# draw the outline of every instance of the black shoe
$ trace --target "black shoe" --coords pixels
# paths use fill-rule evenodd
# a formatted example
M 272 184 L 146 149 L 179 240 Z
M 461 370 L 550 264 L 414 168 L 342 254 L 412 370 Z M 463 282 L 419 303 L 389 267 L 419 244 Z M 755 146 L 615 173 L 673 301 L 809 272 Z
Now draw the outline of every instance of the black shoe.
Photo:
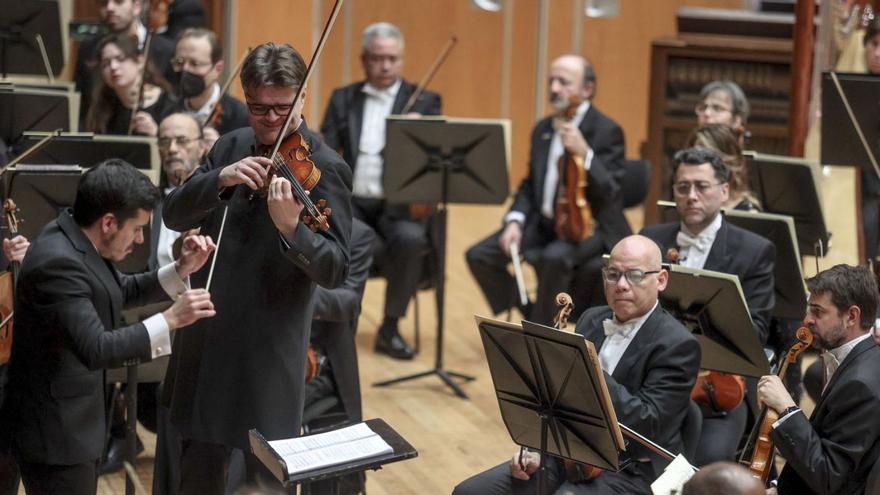
M 396 359 L 405 360 L 412 360 L 415 354 L 413 350 L 397 332 L 392 333 L 390 337 L 385 333 L 380 331 L 377 336 L 374 349 L 378 353 L 382 353 Z
M 120 471 L 123 467 L 123 462 L 125 459 L 126 442 L 124 437 L 111 437 L 108 448 L 99 468 L 99 473 L 101 475 Z M 137 451 L 139 455 L 145 449 L 139 437 L 137 439 Z

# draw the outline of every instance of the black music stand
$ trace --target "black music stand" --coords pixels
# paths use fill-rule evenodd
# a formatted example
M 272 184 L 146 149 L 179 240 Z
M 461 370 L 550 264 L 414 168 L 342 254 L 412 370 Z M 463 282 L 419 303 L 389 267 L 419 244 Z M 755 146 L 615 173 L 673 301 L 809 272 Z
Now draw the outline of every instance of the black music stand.
M 753 377 L 758 377 L 769 374 L 769 363 L 753 326 L 737 276 L 718 272 L 684 267 L 680 265 L 667 266 L 669 273 L 669 280 L 666 288 L 660 295 L 663 306 L 695 335 L 702 349 L 701 368 L 716 371 Z
M 743 153 L 746 160 L 751 190 L 755 193 L 764 211 L 768 213 L 791 216 L 793 218 L 800 252 L 823 257 L 830 248 L 831 233 L 827 229 L 818 184 L 817 167 L 806 160 L 778 155 L 770 155 L 749 151 Z
M 78 130 L 79 94 L 75 92 L 54 89 L 27 88 L 16 85 L 2 85 L 0 89 L 0 138 L 10 144 L 15 144 L 28 131 L 40 131 L 48 133 L 60 129 L 67 132 Z
M 4 12 L 0 19 L 0 72 L 5 78 L 8 73 L 22 74 L 45 75 L 46 70 L 36 38 L 37 34 L 41 35 L 54 75 L 59 76 L 65 64 L 63 46 L 67 46 L 63 37 L 59 0 L 0 0 L 0 12 Z
M 776 261 L 774 265 L 774 276 L 775 302 L 771 315 L 776 318 L 801 319 L 806 311 L 807 304 L 803 273 L 793 220 L 791 216 L 737 210 L 723 209 L 722 212 L 730 223 L 768 239 L 776 247 Z M 660 216 L 665 222 L 680 221 L 674 203 L 665 201 L 658 201 Z
M 513 442 L 521 446 L 538 450 L 541 454 L 537 494 L 544 494 L 547 454 L 614 471 L 619 470 L 619 453 L 626 449 L 595 349 L 583 337 L 525 321 L 521 325 L 475 316 L 476 321 L 486 355 L 502 418 Z
M 296 485 L 304 483 L 311 483 L 336 478 L 350 474 L 370 470 L 378 470 L 384 465 L 417 457 L 418 453 L 416 449 L 382 419 L 376 418 L 364 422 L 387 443 L 392 447 L 393 452 L 374 457 L 351 461 L 346 463 L 293 474 L 289 473 L 287 464 L 283 458 L 258 431 L 253 429 L 249 431 L 249 442 L 252 452 L 269 471 L 292 493 L 296 493 Z
M 88 133 L 62 133 L 52 139 L 43 147 L 28 157 L 23 163 L 32 164 L 71 164 L 88 168 L 110 158 L 122 159 L 139 169 L 156 182 L 158 180 L 159 160 L 157 141 L 154 137 L 105 135 Z M 31 146 L 45 137 L 48 133 L 40 132 L 25 132 L 24 146 Z
M 863 169 L 865 173 L 880 175 L 874 168 L 862 142 L 853 124 L 845 105 L 829 72 L 822 72 L 822 113 L 821 164 L 828 165 L 857 166 Z M 863 73 L 836 73 L 844 94 L 853 112 L 857 125 L 865 137 L 876 159 L 880 159 L 880 150 L 878 150 L 878 131 L 880 131 L 880 76 Z
M 394 167 L 385 167 L 383 180 L 386 200 L 391 203 L 405 203 L 420 202 L 437 203 L 438 234 L 436 239 L 438 274 L 436 297 L 438 314 L 435 365 L 432 370 L 376 383 L 380 387 L 435 374 L 461 398 L 469 398 L 450 376 L 470 381 L 475 377 L 443 369 L 444 304 L 445 292 L 445 265 L 448 205 L 452 203 L 501 204 L 506 200 L 508 193 L 508 176 L 509 150 L 508 146 L 509 122 L 505 120 L 457 119 L 444 118 L 426 119 L 394 118 L 387 118 L 385 163 Z

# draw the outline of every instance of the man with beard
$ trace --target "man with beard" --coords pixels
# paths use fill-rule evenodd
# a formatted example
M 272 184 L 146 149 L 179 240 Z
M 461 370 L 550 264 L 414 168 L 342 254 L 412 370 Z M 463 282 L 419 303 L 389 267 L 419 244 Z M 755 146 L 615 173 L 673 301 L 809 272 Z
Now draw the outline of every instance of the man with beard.
M 866 267 L 837 265 L 808 280 L 809 308 L 803 323 L 813 332 L 813 346 L 823 352 L 821 356 L 826 378 L 825 386 L 812 414 L 809 418 L 799 409 L 778 377 L 772 375 L 761 377 L 758 387 L 758 400 L 780 416 L 770 433 L 775 446 L 787 462 L 778 479 L 779 495 L 799 494 L 864 494 L 868 475 L 880 456 L 880 422 L 875 418 L 880 405 L 880 348 L 871 337 L 878 305 L 878 289 L 875 277 Z
M 174 57 L 171 63 L 180 98 L 180 110 L 194 115 L 200 125 L 214 127 L 220 135 L 248 125 L 247 110 L 242 102 L 227 94 L 221 95 L 221 87 L 219 80 L 224 68 L 222 47 L 215 33 L 203 28 L 190 28 L 183 31 L 176 44 Z M 217 100 L 216 118 L 208 121 Z
M 556 113 L 538 122 L 532 133 L 528 175 L 519 187 L 502 229 L 470 248 L 466 254 L 467 262 L 489 303 L 493 312 L 497 314 L 512 307 L 514 280 L 508 271 L 511 244 L 516 244 L 526 260 L 535 267 L 538 281 L 537 297 L 533 309 L 521 308 L 528 319 L 549 325 L 555 313 L 555 297 L 558 292 L 568 291 L 574 279 L 574 269 L 589 264 L 595 267 L 586 278 L 598 280 L 601 256 L 631 231 L 624 216 L 621 189 L 613 177 L 622 171 L 625 145 L 621 128 L 592 105 L 591 99 L 595 91 L 596 79 L 592 66 L 585 58 L 575 55 L 563 55 L 552 62 L 549 77 L 550 103 Z M 559 177 L 557 162 L 566 153 L 581 156 L 589 178 L 585 193 L 596 226 L 593 234 L 583 241 L 577 242 L 559 238 L 554 230 L 554 202 L 558 192 Z M 569 107 L 573 98 L 581 101 L 571 122 L 559 122 L 559 115 Z M 601 299 L 601 288 L 597 287 L 591 299 Z M 593 301 L 581 301 L 582 306 Z

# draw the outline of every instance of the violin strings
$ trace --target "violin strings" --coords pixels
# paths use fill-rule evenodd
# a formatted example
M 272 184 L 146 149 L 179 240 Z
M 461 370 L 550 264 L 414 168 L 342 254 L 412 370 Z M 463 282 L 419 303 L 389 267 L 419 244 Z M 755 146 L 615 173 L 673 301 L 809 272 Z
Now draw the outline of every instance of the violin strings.
M 284 160 L 277 153 L 273 157 L 273 163 L 275 164 L 276 168 L 291 184 L 294 192 L 312 216 L 316 218 L 321 215 L 302 186 L 296 179 Z

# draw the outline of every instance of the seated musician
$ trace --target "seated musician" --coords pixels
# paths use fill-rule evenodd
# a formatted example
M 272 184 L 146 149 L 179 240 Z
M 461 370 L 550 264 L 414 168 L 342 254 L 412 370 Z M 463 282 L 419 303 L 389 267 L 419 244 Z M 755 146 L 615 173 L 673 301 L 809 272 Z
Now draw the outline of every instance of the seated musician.
M 749 114 L 750 106 L 745 94 L 737 83 L 727 80 L 717 80 L 708 83 L 702 88 L 699 96 L 700 102 L 695 109 L 699 125 L 714 124 L 725 124 L 739 131 L 743 131 Z
M 658 305 L 658 293 L 666 288 L 668 274 L 661 266 L 661 255 L 657 245 L 644 236 L 629 236 L 620 241 L 611 252 L 610 261 L 603 271 L 604 287 L 608 306 L 590 308 L 578 320 L 576 331 L 596 346 L 614 409 L 619 421 L 671 451 L 678 452 L 682 449 L 681 429 L 688 408 L 690 391 L 695 381 L 701 355 L 699 344 L 689 331 Z M 633 461 L 618 472 L 605 472 L 590 480 L 567 481 L 567 475 L 577 477 L 574 468 L 567 473 L 562 463 L 551 459 L 548 476 L 549 493 L 565 494 L 596 493 L 651 494 L 650 485 L 666 466 L 664 462 L 641 446 L 630 443 L 625 454 Z M 535 493 L 540 455 L 532 452 L 527 452 L 521 467 L 518 451 L 511 460 L 462 482 L 454 491 L 455 495 L 478 494 Z
M 157 72 L 151 63 L 143 71 L 144 57 L 138 50 L 135 39 L 126 34 L 120 35 L 109 35 L 101 40 L 97 46 L 99 61 L 100 80 L 96 84 L 85 121 L 85 131 L 103 134 L 128 135 L 131 124 L 131 134 L 150 136 L 156 136 L 158 131 L 158 123 L 166 116 L 173 112 L 175 104 L 170 85 Z M 137 109 L 132 119 L 132 109 Z
M 101 22 L 109 34 L 133 37 L 136 41 L 136 50 L 140 53 L 145 50 L 148 32 L 147 27 L 140 21 L 144 4 L 143 0 L 93 0 L 97 6 Z M 97 34 L 80 42 L 73 76 L 77 91 L 81 92 L 80 121 L 84 120 L 91 103 L 94 87 L 100 76 L 96 71 L 99 65 L 97 45 L 103 38 L 104 34 Z M 160 36 L 152 36 L 148 57 L 160 74 L 170 73 L 170 61 L 174 53 L 174 42 Z
M 809 418 L 799 409 L 776 375 L 761 377 L 758 387 L 758 400 L 779 415 L 770 435 L 777 450 L 787 461 L 778 480 L 778 493 L 782 495 L 797 494 L 846 494 L 865 493 L 867 475 L 880 457 L 880 422 L 875 418 L 880 405 L 880 348 L 871 337 L 878 305 L 878 286 L 872 273 L 867 268 L 837 265 L 807 280 L 809 294 L 809 309 L 803 324 L 813 332 L 813 346 L 821 350 L 827 381 L 818 404 Z
M 762 237 L 730 224 L 720 213 L 721 206 L 729 197 L 730 172 L 718 153 L 707 148 L 689 148 L 676 153 L 673 165 L 673 192 L 680 221 L 645 227 L 641 233 L 657 242 L 668 258 L 677 257 L 677 262 L 684 266 L 721 272 L 738 276 L 754 326 L 761 342 L 767 343 L 770 312 L 774 305 L 774 281 L 775 247 Z M 747 421 L 747 406 L 742 403 L 731 411 L 704 411 L 703 431 L 695 462 L 700 465 L 723 460 L 732 460 Z M 750 395 L 750 406 L 754 406 L 754 395 Z
M 219 81 L 224 69 L 223 50 L 215 32 L 202 28 L 189 28 L 182 32 L 175 47 L 175 55 L 171 62 L 174 73 L 174 78 L 178 85 L 177 91 L 180 98 L 177 109 L 194 115 L 202 126 L 209 125 L 217 130 L 221 135 L 235 129 L 248 126 L 248 113 L 244 103 L 230 95 L 221 93 L 221 86 Z M 212 114 L 214 118 L 208 121 Z
M 761 207 L 758 200 L 749 188 L 748 175 L 742 147 L 742 130 L 731 127 L 725 124 L 705 124 L 694 129 L 686 142 L 686 147 L 701 147 L 713 149 L 719 154 L 730 171 L 728 199 L 722 203 L 722 208 L 750 211 L 760 211 Z
M 385 145 L 385 117 L 400 113 L 417 87 L 402 78 L 404 50 L 404 38 L 397 26 L 381 22 L 369 25 L 363 33 L 361 60 L 366 80 L 333 90 L 321 127 L 321 133 L 329 147 L 338 151 L 353 170 L 352 207 L 354 215 L 372 227 L 387 246 L 388 258 L 395 264 L 384 275 L 387 279 L 383 322 L 378 330 L 374 350 L 396 359 L 413 359 L 414 351 L 399 333 L 398 321 L 406 314 L 407 306 L 418 288 L 425 255 L 429 247 L 425 220 L 413 214 L 408 205 L 386 203 L 382 179 L 386 165 L 382 151 Z M 441 96 L 426 90 L 416 101 L 410 112 L 425 115 L 439 115 L 441 111 Z
M 570 290 L 575 268 L 598 258 L 618 241 L 632 232 L 623 214 L 621 190 L 613 177 L 622 169 L 624 156 L 624 138 L 621 128 L 592 105 L 591 99 L 595 91 L 596 77 L 590 62 L 577 55 L 563 55 L 552 62 L 549 77 L 549 102 L 557 113 L 566 110 L 574 97 L 582 100 L 571 122 L 561 122 L 557 115 L 540 120 L 532 132 L 528 174 L 519 187 L 502 229 L 470 248 L 466 254 L 468 265 L 486 297 L 493 312 L 497 314 L 510 308 L 514 300 L 514 280 L 508 271 L 511 244 L 516 244 L 526 260 L 536 268 L 538 287 L 534 309 L 521 308 L 529 320 L 549 324 L 554 314 L 554 300 L 557 293 Z M 567 153 L 583 157 L 588 179 L 586 192 L 590 213 L 595 223 L 592 235 L 580 242 L 560 238 L 554 229 L 555 201 L 559 187 L 558 161 Z

